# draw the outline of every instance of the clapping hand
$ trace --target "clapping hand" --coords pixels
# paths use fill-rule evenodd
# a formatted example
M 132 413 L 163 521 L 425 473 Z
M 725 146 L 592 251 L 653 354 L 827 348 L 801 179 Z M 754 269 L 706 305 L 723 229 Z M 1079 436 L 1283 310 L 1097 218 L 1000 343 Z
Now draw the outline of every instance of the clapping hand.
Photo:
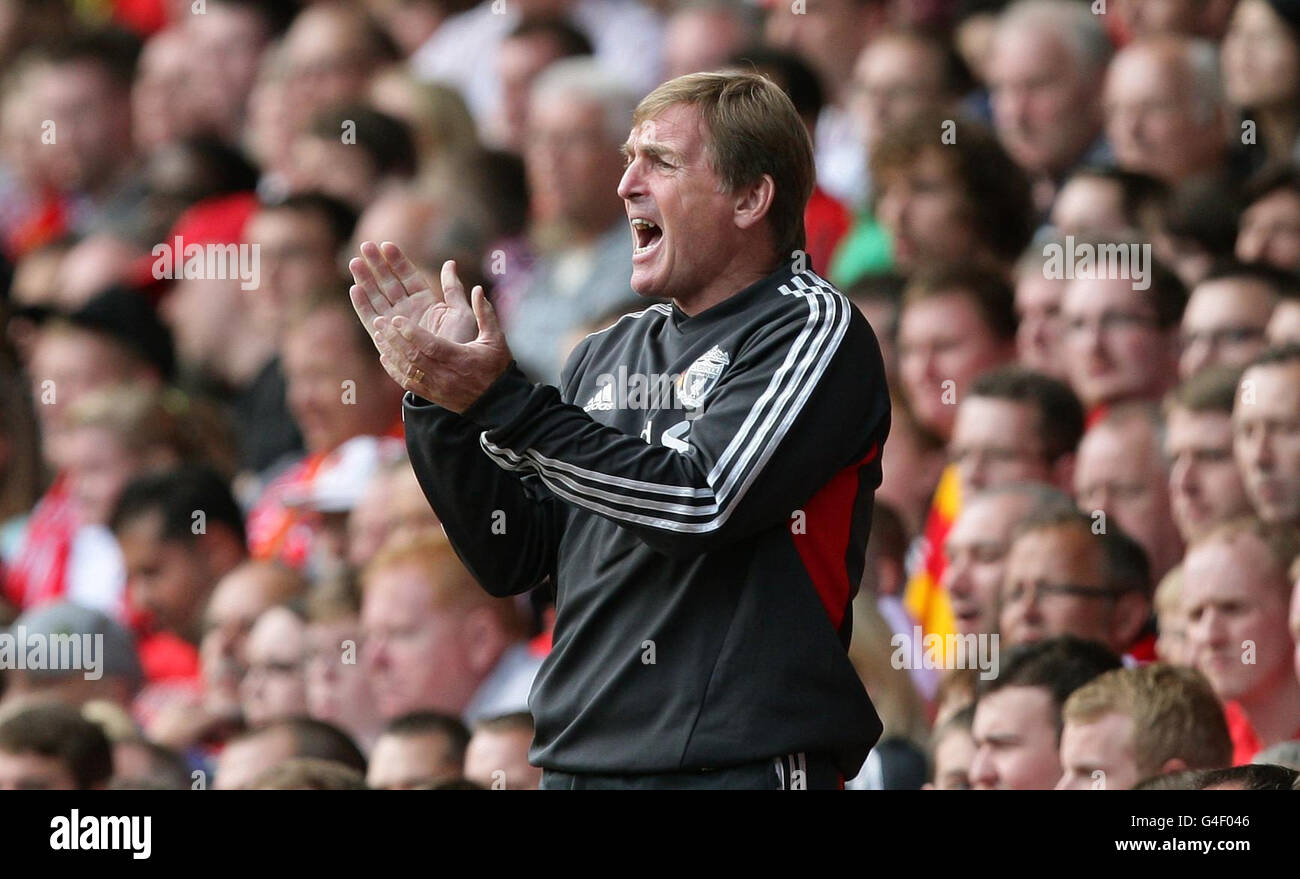
M 494 311 L 481 286 L 475 286 L 467 298 L 453 261 L 443 263 L 440 289 L 435 289 L 394 243 L 366 241 L 360 246 L 361 256 L 350 261 L 349 268 L 355 282 L 349 296 L 358 315 L 371 334 L 386 372 L 403 388 L 459 414 L 468 409 L 507 368 L 512 358 Z

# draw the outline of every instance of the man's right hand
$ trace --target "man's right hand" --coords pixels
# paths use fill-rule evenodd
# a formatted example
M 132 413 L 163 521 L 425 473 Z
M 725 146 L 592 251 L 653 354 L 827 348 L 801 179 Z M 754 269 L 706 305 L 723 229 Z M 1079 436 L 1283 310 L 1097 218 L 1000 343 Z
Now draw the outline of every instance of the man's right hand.
M 478 324 L 469 299 L 456 273 L 454 262 L 449 260 L 442 266 L 440 290 L 434 289 L 425 275 L 413 265 L 395 243 L 366 241 L 360 246 L 361 256 L 348 263 L 355 282 L 349 293 L 357 314 L 373 337 L 377 332 L 376 319 L 382 319 L 380 326 L 399 316 L 406 318 L 439 337 L 455 343 L 467 343 L 478 337 Z

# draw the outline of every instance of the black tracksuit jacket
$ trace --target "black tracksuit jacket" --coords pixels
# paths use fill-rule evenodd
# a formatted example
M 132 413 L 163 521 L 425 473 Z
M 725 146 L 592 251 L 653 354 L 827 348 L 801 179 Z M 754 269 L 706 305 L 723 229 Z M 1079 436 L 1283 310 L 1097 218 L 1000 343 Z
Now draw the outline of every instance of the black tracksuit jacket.
M 553 648 L 537 675 L 529 701 L 537 728 L 530 756 L 534 764 L 571 773 L 650 773 L 722 767 L 801 751 L 829 753 L 847 778 L 855 775 L 881 732 L 880 721 L 846 654 L 852 624 L 850 603 L 860 579 L 890 411 L 880 349 L 864 317 L 827 281 L 790 263 L 710 309 L 690 317 L 672 304 L 655 304 L 585 339 L 567 361 L 559 388 L 532 384 L 513 364 L 462 417 L 408 393 L 403 407 L 407 442 L 415 473 L 459 556 L 486 590 L 499 597 L 522 593 L 550 580 L 557 594 Z

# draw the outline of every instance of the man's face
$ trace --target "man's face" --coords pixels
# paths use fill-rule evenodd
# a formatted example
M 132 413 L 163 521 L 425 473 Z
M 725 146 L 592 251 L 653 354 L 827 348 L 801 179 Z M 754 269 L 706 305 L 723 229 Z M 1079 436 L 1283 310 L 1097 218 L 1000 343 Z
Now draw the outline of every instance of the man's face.
M 1133 417 L 1116 424 L 1108 423 L 1096 426 L 1085 435 L 1078 448 L 1074 473 L 1075 498 L 1080 508 L 1090 513 L 1102 510 L 1145 549 L 1155 576 L 1161 576 L 1181 555 L 1177 530 L 1172 517 L 1169 490 L 1169 472 L 1152 425 L 1140 417 Z
M 131 158 L 129 93 L 114 85 L 106 73 L 96 64 L 87 60 L 47 66 L 36 82 L 34 104 L 41 107 L 45 117 L 55 123 L 56 137 L 47 148 L 54 152 L 51 159 L 62 185 L 73 190 L 95 189 L 109 183 L 119 167 Z
M 1186 379 L 1208 366 L 1244 366 L 1266 347 L 1266 331 L 1277 297 L 1267 285 L 1247 279 L 1223 278 L 1204 282 L 1194 289 L 1185 309 L 1181 325 L 1181 354 L 1179 362 L 1179 378 Z
M 1250 500 L 1259 516 L 1269 522 L 1300 522 L 1300 392 L 1300 362 L 1293 361 L 1289 363 L 1252 367 L 1243 376 L 1233 413 L 1234 433 L 1234 452 Z
M 517 150 L 524 147 L 528 113 L 529 93 L 534 81 L 544 68 L 559 57 L 559 48 L 554 40 L 544 35 L 536 35 L 504 39 L 498 49 L 495 62 L 501 89 L 501 121 L 503 145 Z
M 1066 722 L 1061 735 L 1060 758 L 1064 773 L 1055 787 L 1059 790 L 1129 790 L 1142 778 L 1138 769 L 1132 717 L 1119 713 L 1111 712 L 1089 722 Z
M 465 777 L 489 789 L 526 790 L 537 790 L 540 786 L 542 770 L 528 763 L 527 756 L 532 737 L 525 730 L 493 731 L 480 730 L 473 735 L 467 748 L 465 759 Z
M 900 375 L 904 388 L 918 421 L 945 438 L 951 434 L 959 402 L 965 399 L 966 390 L 979 374 L 1005 361 L 1012 354 L 1010 344 L 998 340 L 988 327 L 971 298 L 959 291 L 931 296 L 906 306 L 900 318 L 899 341 Z
M 1022 535 L 1014 541 L 1008 554 L 1001 597 L 1000 628 L 1003 643 L 1012 646 L 1065 634 L 1071 634 L 1116 648 L 1115 599 L 1107 594 L 1100 549 L 1077 527 L 1054 527 L 1038 529 Z
M 200 277 L 182 279 L 175 282 L 160 305 L 160 315 L 172 331 L 178 358 L 190 367 L 217 370 L 235 346 L 235 335 L 246 300 L 238 278 Z
M 1283 575 L 1274 568 L 1267 547 L 1254 535 L 1243 534 L 1231 539 L 1214 539 L 1192 548 L 1184 563 L 1183 607 L 1188 617 L 1188 647 L 1196 667 L 1206 675 L 1220 699 L 1243 701 L 1247 708 L 1264 703 L 1283 687 L 1293 684 L 1293 644 L 1288 625 L 1288 594 L 1279 581 Z
M 894 260 L 899 270 L 905 272 L 920 264 L 936 260 L 959 260 L 973 255 L 977 242 L 969 205 L 959 179 L 940 148 L 925 149 L 909 166 L 889 169 L 882 174 L 878 184 L 877 218 L 889 233 Z
M 235 691 L 247 668 L 246 644 L 250 633 L 259 616 L 272 605 L 272 599 L 266 573 L 250 566 L 240 566 L 217 582 L 204 613 L 204 674 L 209 684 L 230 693 Z
M 1169 414 L 1166 426 L 1166 454 L 1172 462 L 1169 479 L 1170 506 L 1174 519 L 1185 542 L 1189 542 L 1221 523 L 1250 511 L 1250 503 L 1233 455 L 1233 437 L 1231 417 L 1224 413 L 1210 411 L 1198 412 L 1176 407 Z
M 795 52 L 814 65 L 827 87 L 836 93 L 848 80 L 852 67 L 869 35 L 872 26 L 873 4 L 856 2 L 852 0 L 807 0 L 802 4 L 786 3 L 772 3 L 764 25 L 764 42 L 773 47 Z
M 283 39 L 280 50 L 287 74 L 286 86 L 294 112 L 300 119 L 308 119 L 321 109 L 362 98 L 373 63 L 355 19 L 348 15 L 335 13 L 325 6 L 314 14 L 309 10 L 295 18 L 293 24 Z
M 1077 279 L 1068 284 L 1062 304 L 1064 332 L 1064 351 L 1071 385 L 1087 407 L 1120 400 L 1157 398 L 1163 391 L 1172 367 L 1169 336 L 1157 326 L 1155 313 L 1146 296 L 1135 292 L 1131 280 Z
M 1149 174 L 1175 183 L 1192 175 L 1210 170 L 1222 153 L 1222 136 L 1218 129 L 1218 111 L 1207 106 L 1195 95 L 1179 60 L 1170 52 L 1139 46 L 1123 50 L 1111 63 L 1105 85 L 1106 130 L 1120 167 Z
M 934 756 L 934 778 L 933 787 L 937 790 L 965 790 L 971 788 L 970 771 L 976 752 L 974 740 L 968 729 L 956 728 L 945 734 L 935 747 Z
M 451 757 L 445 736 L 438 734 L 398 735 L 387 733 L 378 739 L 370 756 L 366 781 L 368 788 L 382 790 L 410 790 L 439 780 L 458 777 L 461 773 L 461 765 Z
M 240 685 L 241 704 L 249 726 L 257 726 L 307 713 L 307 699 L 305 668 L 305 624 L 287 608 L 275 607 L 265 612 L 254 626 L 247 640 L 248 669 Z
M 1032 405 L 1028 403 L 971 395 L 958 406 L 949 447 L 949 458 L 958 465 L 963 496 L 968 497 L 981 490 L 1011 483 L 1028 481 L 1051 482 L 1053 475 L 1039 438 L 1040 428 L 1038 416 Z
M 79 789 L 72 771 L 65 762 L 56 757 L 48 757 L 32 752 L 16 754 L 0 749 L 0 791 L 39 790 L 75 790 Z
M 602 231 L 617 219 L 617 200 L 615 190 L 620 174 L 620 162 L 616 143 L 611 140 L 604 109 L 600 105 L 585 98 L 560 92 L 544 92 L 533 97 L 530 103 L 524 149 L 525 166 L 530 186 L 540 201 L 551 206 L 559 219 L 586 233 Z
M 346 727 L 377 715 L 365 669 L 357 663 L 344 661 L 344 642 L 363 643 L 360 621 L 356 618 L 344 618 L 328 622 L 312 622 L 307 629 L 308 658 L 306 683 L 309 714 L 314 718 Z
M 1300 270 L 1300 192 L 1287 189 L 1279 189 L 1254 202 L 1242 213 L 1235 249 L 1237 258 L 1244 262 L 1261 262 L 1279 269 L 1292 272 Z
M 663 38 L 663 68 L 665 81 L 679 76 L 702 71 L 716 70 L 724 66 L 732 54 L 746 48 L 751 35 L 733 14 L 686 7 L 672 13 L 666 23 Z
M 1026 502 L 1023 497 L 1008 493 L 985 498 L 978 498 L 964 507 L 948 534 L 943 548 L 946 562 L 943 577 L 959 633 L 998 633 L 999 594 L 1005 571 L 1005 563 L 1012 529 L 1025 510 Z
M 1044 790 L 1053 788 L 1061 776 L 1057 730 L 1057 709 L 1048 690 L 1042 687 L 1008 686 L 982 697 L 977 701 L 972 731 L 976 751 L 970 766 L 970 780 L 974 789 Z
M 135 373 L 127 357 L 114 345 L 98 334 L 77 329 L 61 327 L 43 331 L 38 335 L 29 368 L 32 385 L 32 399 L 37 402 L 36 413 L 41 425 L 47 456 L 56 467 L 63 467 L 68 456 L 62 449 L 64 434 L 64 415 L 72 404 L 88 392 L 131 380 Z
M 282 346 L 282 359 L 287 385 L 287 403 L 310 452 L 330 451 L 351 437 L 382 432 L 379 410 L 392 395 L 384 393 L 387 375 L 382 382 L 376 377 L 377 362 L 359 352 L 355 333 L 342 312 L 328 309 L 308 318 L 289 330 Z M 350 386 L 355 393 L 345 398 L 345 392 Z
M 203 553 L 195 551 L 195 547 L 181 542 L 162 539 L 162 515 L 157 512 L 151 512 L 127 521 L 116 534 L 122 552 L 127 576 L 127 586 L 134 604 L 148 612 L 156 629 L 171 632 L 186 638 L 194 637 L 199 627 L 200 617 L 212 583 L 209 569 Z
M 1067 378 L 1062 353 L 1063 341 L 1063 326 L 1060 310 L 1067 283 L 1060 279 L 1045 278 L 1042 271 L 1029 271 L 1021 274 L 1017 281 L 1015 291 L 1015 305 L 1019 320 L 1016 339 L 1019 360 L 1028 368 L 1062 379 Z
M 206 11 L 203 20 L 190 18 L 185 40 L 198 61 L 198 68 L 207 72 L 201 79 L 210 84 L 203 92 L 206 100 L 216 102 L 233 118 L 242 110 L 256 80 L 263 51 L 267 42 L 266 28 L 256 13 L 249 9 L 226 4 L 219 4 Z
M 990 55 L 989 81 L 995 125 L 1003 145 L 1014 159 L 1031 174 L 1058 174 L 1074 163 L 1096 136 L 1099 116 L 1096 95 L 1089 76 L 1079 69 L 1068 47 L 1053 35 L 1038 28 L 1021 27 L 1004 29 L 995 35 Z
M 321 137 L 311 132 L 304 132 L 294 139 L 291 151 L 290 187 L 295 192 L 320 191 L 345 202 L 359 211 L 371 202 L 375 196 L 381 179 L 379 169 L 370 153 L 333 137 Z
M 223 749 L 218 760 L 214 785 L 216 789 L 230 790 L 241 789 L 250 784 L 264 771 L 294 756 L 295 746 L 290 733 L 283 729 L 275 729 L 232 742 Z
M 376 571 L 366 586 L 361 617 L 365 640 L 363 658 L 377 703 L 385 719 L 418 710 L 433 710 L 459 715 L 472 696 L 477 681 L 470 672 L 463 639 L 462 613 L 435 606 L 433 588 L 424 572 L 410 565 L 399 565 Z
M 263 209 L 250 220 L 246 232 L 247 239 L 259 248 L 261 267 L 259 288 L 250 293 L 252 310 L 269 326 L 282 327 L 285 313 L 296 302 L 301 301 L 314 291 L 336 281 L 339 275 L 335 260 L 333 236 L 324 220 L 317 215 L 302 211 Z
M 142 464 L 138 457 L 125 448 L 114 432 L 98 427 L 80 427 L 69 430 L 63 441 L 69 464 L 67 470 L 72 498 L 81 524 L 106 524 L 111 516 L 113 507 L 125 486 L 140 469 Z
M 862 130 L 869 142 L 876 140 L 886 131 L 917 117 L 927 110 L 938 106 L 943 99 L 943 59 L 924 44 L 908 39 L 885 38 L 869 44 L 859 57 L 854 69 L 852 110 L 859 120 Z
M 697 109 L 676 104 L 632 130 L 625 148 L 629 160 L 618 188 L 634 235 L 631 286 L 641 296 L 681 299 L 696 296 L 719 275 L 741 245 L 735 212 L 739 196 L 727 193 L 711 165 L 706 148 L 706 138 Z M 654 227 L 640 228 L 637 219 L 649 221 Z

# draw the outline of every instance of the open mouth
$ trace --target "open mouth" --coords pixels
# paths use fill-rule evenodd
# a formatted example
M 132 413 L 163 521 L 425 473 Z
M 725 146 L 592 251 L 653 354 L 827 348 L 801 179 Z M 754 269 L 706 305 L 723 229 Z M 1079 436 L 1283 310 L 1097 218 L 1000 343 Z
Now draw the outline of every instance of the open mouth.
M 634 257 L 651 252 L 661 242 L 663 235 L 662 231 L 655 223 L 643 218 L 631 218 L 631 225 L 634 237 Z

